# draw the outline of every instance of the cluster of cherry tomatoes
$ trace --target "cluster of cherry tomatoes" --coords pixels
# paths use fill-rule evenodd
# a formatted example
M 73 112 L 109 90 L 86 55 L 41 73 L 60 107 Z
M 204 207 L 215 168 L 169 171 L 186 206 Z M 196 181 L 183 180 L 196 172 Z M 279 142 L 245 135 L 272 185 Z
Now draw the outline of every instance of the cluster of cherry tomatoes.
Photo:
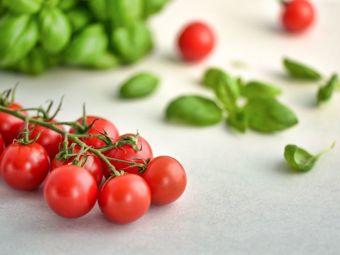
M 58 215 L 68 218 L 76 218 L 87 214 L 94 206 L 97 200 L 102 213 L 110 220 L 117 223 L 128 223 L 136 220 L 147 212 L 151 204 L 160 205 L 168 204 L 179 198 L 185 190 L 186 184 L 186 174 L 181 164 L 174 158 L 167 156 L 161 156 L 153 158 L 153 152 L 148 142 L 139 135 L 131 134 L 120 135 L 115 125 L 106 119 L 94 116 L 84 116 L 73 123 L 79 123 L 79 129 L 75 124 L 67 133 L 65 127 L 54 119 L 46 118 L 39 116 L 28 117 L 28 113 L 17 103 L 12 102 L 0 105 L 0 171 L 2 179 L 12 188 L 20 190 L 36 190 L 43 184 L 44 197 L 49 207 Z M 77 137 L 78 144 L 73 142 L 72 137 Z M 111 148 L 105 139 L 110 139 Z M 5 113 L 4 109 L 11 110 Z

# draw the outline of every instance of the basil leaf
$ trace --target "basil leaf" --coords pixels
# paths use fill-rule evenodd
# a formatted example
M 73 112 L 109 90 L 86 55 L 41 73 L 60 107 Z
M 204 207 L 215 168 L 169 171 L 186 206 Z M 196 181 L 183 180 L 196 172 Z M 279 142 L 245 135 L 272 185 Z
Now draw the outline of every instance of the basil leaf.
M 44 1 L 45 0 L 3 0 L 3 4 L 12 12 L 16 14 L 31 14 L 35 13 L 39 11 Z
M 225 110 L 229 112 L 229 113 L 234 111 L 237 107 L 237 101 L 240 95 L 240 92 L 238 83 L 236 80 L 225 73 L 225 76 L 224 76 L 217 80 L 217 82 L 213 87 L 215 95 L 220 103 L 222 104 Z
M 193 95 L 188 95 L 186 96 L 181 96 L 173 100 L 168 106 L 166 110 L 166 119 L 172 122 L 179 123 L 196 126 L 208 126 L 216 124 L 222 121 L 222 111 L 215 102 L 207 98 L 201 96 Z
M 50 53 L 57 53 L 64 49 L 68 43 L 71 37 L 71 27 L 68 19 L 60 9 L 56 8 L 47 8 L 40 12 L 38 20 L 40 31 L 40 40 L 44 49 Z
M 91 13 L 86 9 L 81 7 L 76 7 L 78 8 L 74 8 L 67 12 L 67 16 L 71 25 L 73 33 L 80 30 L 90 23 L 92 19 Z
M 144 73 L 139 73 L 133 76 L 123 83 L 120 89 L 119 94 L 121 98 L 125 98 L 129 99 L 134 98 L 140 98 L 148 96 L 154 92 L 157 88 L 159 85 L 160 80 L 158 77 L 151 73 L 143 72 Z
M 227 120 L 227 124 L 231 127 L 242 133 L 245 133 L 248 128 L 249 124 L 249 121 L 247 113 L 243 110 L 239 110 L 235 112 L 228 115 Z
M 316 155 L 314 155 L 310 153 L 304 149 L 299 147 L 295 145 L 290 144 L 285 147 L 284 153 L 284 157 L 286 161 L 291 168 L 292 169 L 299 172 L 306 172 L 312 169 L 320 157 L 329 151 L 334 148 L 335 144 L 334 142 L 329 148 L 327 148 Z
M 202 80 L 202 84 L 206 86 L 207 87 L 213 88 L 218 82 L 220 79 L 224 79 L 226 75 L 224 71 L 222 69 L 214 67 L 211 67 L 204 72 Z
M 136 61 L 140 59 L 152 49 L 152 39 L 151 34 L 149 30 L 144 23 L 138 22 L 130 26 L 119 28 L 114 30 L 112 35 L 111 42 L 112 46 L 124 63 L 131 63 Z
M 27 15 L 13 15 L 7 14 L 0 18 L 0 67 L 9 67 L 16 63 L 28 54 L 31 49 L 35 46 L 38 40 L 39 32 L 37 23 L 35 18 L 31 16 Z
M 249 126 L 253 130 L 264 133 L 271 133 L 276 132 L 287 129 L 297 124 L 298 122 L 297 116 L 286 106 L 279 102 L 275 98 L 271 98 L 253 98 L 249 100 L 245 106 L 244 110 L 248 116 Z
M 334 92 L 337 88 L 338 83 L 339 81 L 338 76 L 337 74 L 333 74 L 332 76 L 326 84 L 326 85 L 323 86 L 319 88 L 317 95 L 317 100 L 318 104 L 321 104 L 326 102 L 330 100 Z
M 168 0 L 143 0 L 144 4 L 144 12 L 143 14 L 144 18 L 147 18 L 152 15 L 155 14 L 163 9 L 165 5 L 170 1 Z
M 17 65 L 16 69 L 21 72 L 26 74 L 35 75 L 39 75 L 43 73 L 49 66 L 49 58 L 45 52 L 43 52 L 43 50 L 39 48 L 34 48 L 28 55 L 17 63 Z
M 75 6 L 78 2 L 80 0 L 59 0 L 58 7 L 63 10 L 68 10 Z M 101 1 L 99 0 L 94 0 L 97 1 Z
M 315 81 L 319 80 L 323 77 L 322 76 L 318 71 L 313 68 L 306 65 L 297 61 L 288 58 L 284 58 L 283 60 L 283 64 L 288 74 L 295 78 L 303 79 L 308 80 L 315 80 Z
M 142 19 L 143 11 L 143 0 L 117 0 L 113 1 L 111 0 L 107 0 L 110 9 L 114 10 L 108 14 L 114 28 L 131 26 L 132 25 L 136 22 Z
M 66 49 L 64 53 L 64 61 L 70 65 L 91 66 L 93 61 L 97 59 L 99 55 L 100 56 L 105 53 L 108 46 L 108 39 L 106 35 L 104 27 L 100 24 L 95 24 L 88 26 L 78 34 L 72 40 Z
M 104 53 L 94 58 L 92 62 L 88 64 L 88 67 L 96 69 L 106 69 L 116 67 L 120 64 L 119 60 L 116 56 L 109 52 L 104 52 Z
M 251 81 L 241 88 L 241 95 L 244 97 L 248 98 L 265 97 L 275 97 L 281 94 L 282 93 L 281 89 L 277 87 L 270 84 L 259 81 Z

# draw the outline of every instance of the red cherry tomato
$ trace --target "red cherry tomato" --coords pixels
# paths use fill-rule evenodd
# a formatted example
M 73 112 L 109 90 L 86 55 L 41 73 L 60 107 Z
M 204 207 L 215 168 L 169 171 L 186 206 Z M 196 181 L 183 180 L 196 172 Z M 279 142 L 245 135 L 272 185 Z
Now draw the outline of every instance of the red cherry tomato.
M 150 187 L 151 192 L 152 204 L 163 205 L 168 204 L 175 201 L 181 196 L 184 191 L 186 187 L 187 180 L 185 171 L 182 165 L 175 159 L 171 157 L 167 156 L 160 156 L 151 160 L 142 176 Z
M 127 144 L 117 148 L 115 148 L 104 153 L 108 157 L 113 158 L 121 160 L 130 161 L 141 164 L 145 161 L 153 158 L 153 155 L 151 147 L 147 141 L 142 137 L 139 136 L 137 143 L 138 148 L 142 149 L 139 151 L 135 151 L 133 147 Z M 115 161 L 111 161 L 112 165 L 118 170 L 123 170 L 129 173 L 137 174 L 139 170 L 138 167 L 131 167 L 129 164 Z M 112 173 L 105 163 L 103 167 L 104 176 L 108 176 Z M 136 136 L 133 134 L 125 134 L 120 137 L 129 136 Z
M 80 157 L 80 161 L 85 155 L 87 158 L 85 163 L 82 167 L 85 169 L 92 175 L 96 182 L 98 186 L 100 185 L 103 177 L 102 163 L 100 159 L 97 156 L 90 152 L 86 152 L 85 154 Z M 65 161 L 54 158 L 52 162 L 51 167 L 52 171 L 57 168 L 62 167 L 60 166 L 71 164 L 71 163 L 74 159 L 75 158 L 71 158 Z M 80 151 L 81 150 L 77 147 L 76 146 L 74 151 L 75 153 Z
M 47 178 L 44 187 L 44 198 L 51 209 L 57 214 L 66 218 L 78 218 L 88 213 L 93 207 L 97 199 L 98 189 L 96 182 L 90 173 L 83 168 L 73 165 L 66 165 L 52 171 Z
M 111 221 L 117 223 L 124 224 L 132 222 L 138 219 L 144 215 L 149 208 L 151 200 L 150 191 L 148 186 L 144 180 L 138 175 L 127 174 L 108 179 L 101 189 L 98 200 L 99 206 L 103 214 Z
M 22 124 L 23 126 L 24 121 L 16 117 L 3 112 L 0 112 L 0 133 L 2 134 L 4 142 L 5 142 L 6 146 L 12 143 L 14 139 L 16 139 L 20 133 L 22 129 Z M 22 106 L 16 103 L 13 103 L 7 106 L 9 109 L 16 110 L 22 109 Z M 22 113 L 26 115 L 27 115 L 27 113 L 23 111 Z
M 54 131 L 45 127 L 37 125 L 30 125 L 30 139 L 34 139 L 40 132 L 40 135 L 36 142 L 43 146 L 46 150 L 49 155 L 51 160 L 54 159 L 55 155 L 58 153 L 60 144 L 63 140 L 63 136 L 61 134 L 57 133 Z M 56 125 L 57 128 L 64 130 L 64 127 L 61 125 Z M 52 121 L 48 121 L 51 123 L 55 122 L 54 120 L 50 120 Z
M 0 136 L 0 157 L 5 148 L 5 144 L 3 140 L 1 133 Z
M 310 1 L 306 0 L 295 0 L 288 2 L 283 5 L 283 10 L 281 18 L 283 26 L 288 32 L 296 33 L 305 31 L 307 29 L 312 25 L 315 19 L 316 13 L 315 15 L 315 10 L 313 6 Z
M 8 185 L 15 189 L 22 190 L 30 190 L 37 189 L 41 184 L 44 180 L 49 171 L 50 165 L 50 160 L 48 155 L 44 148 L 38 143 L 33 143 L 28 145 L 24 145 L 17 143 L 13 143 L 6 148 L 2 155 L 0 166 L 1 173 L 4 180 Z
M 178 45 L 179 51 L 183 59 L 187 61 L 199 61 L 203 59 L 209 55 L 213 49 L 215 45 L 215 38 L 214 34 L 212 30 L 208 25 L 201 22 L 192 22 L 185 27 L 181 32 L 178 39 Z
M 112 139 L 115 139 L 119 134 L 117 129 L 114 124 L 107 120 L 106 119 L 94 116 L 87 116 L 86 120 L 86 124 L 89 125 L 95 120 L 96 120 L 93 126 L 87 133 L 90 134 L 95 135 L 101 133 L 106 132 L 108 136 Z M 105 146 L 105 142 L 97 138 L 85 138 L 83 139 L 82 139 L 86 144 L 93 147 L 94 148 L 99 148 Z M 72 128 L 71 130 L 70 128 L 70 133 L 77 133 L 76 129 Z M 81 118 L 77 120 L 77 122 L 82 123 L 82 118 Z

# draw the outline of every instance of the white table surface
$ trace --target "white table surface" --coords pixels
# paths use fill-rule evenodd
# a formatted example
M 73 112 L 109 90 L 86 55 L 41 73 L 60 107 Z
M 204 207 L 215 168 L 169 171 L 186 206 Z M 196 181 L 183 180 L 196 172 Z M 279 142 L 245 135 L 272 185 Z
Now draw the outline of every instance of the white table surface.
M 80 116 L 82 103 L 86 102 L 89 113 L 103 116 L 115 122 L 121 133 L 139 131 L 151 144 L 156 155 L 172 155 L 182 162 L 188 173 L 188 185 L 184 196 L 174 204 L 164 207 L 152 207 L 145 217 L 130 225 L 114 225 L 104 219 L 97 206 L 85 217 L 75 220 L 69 220 L 58 217 L 49 210 L 43 200 L 41 192 L 19 192 L 11 190 L 0 179 L 0 254 L 221 254 L 340 254 L 340 144 L 333 151 L 320 160 L 315 169 L 307 174 L 295 174 L 288 170 L 283 161 L 283 148 L 288 143 L 296 143 L 316 152 L 336 140 L 340 142 L 340 92 L 333 98 L 332 102 L 322 109 L 315 107 L 316 85 L 295 83 L 284 77 L 281 66 L 281 56 L 287 55 L 312 64 L 327 74 L 340 70 L 340 15 L 340 2 L 336 0 L 315 0 L 319 13 L 319 20 L 313 30 L 301 36 L 288 36 L 277 28 L 278 7 L 275 0 L 211 0 L 207 1 L 187 0 L 177 0 L 151 22 L 157 37 L 157 49 L 153 54 L 133 67 L 102 72 L 90 72 L 78 70 L 55 70 L 37 79 L 0 72 L 0 90 L 20 82 L 17 99 L 26 106 L 34 106 L 50 98 L 58 100 L 62 94 L 66 96 L 60 119 L 72 120 Z M 251 132 L 241 136 L 232 132 L 223 124 L 208 128 L 193 128 L 170 125 L 163 120 L 165 107 L 170 99 L 184 93 L 197 93 L 210 96 L 210 92 L 199 86 L 198 80 L 203 70 L 210 65 L 217 65 L 225 68 L 235 75 L 266 80 L 277 84 L 285 90 L 281 100 L 290 105 L 298 114 L 300 121 L 298 126 L 280 134 L 266 136 Z M 193 19 L 204 19 L 216 28 L 219 38 L 219 46 L 211 58 L 199 65 L 188 65 L 180 62 L 174 57 L 173 42 L 176 34 L 183 24 Z M 141 70 L 151 70 L 162 76 L 162 86 L 156 95 L 145 100 L 135 101 L 122 101 L 117 99 L 115 94 L 119 83 L 133 73 Z M 236 69 L 231 63 L 236 60 L 240 60 L 248 64 L 246 69 Z

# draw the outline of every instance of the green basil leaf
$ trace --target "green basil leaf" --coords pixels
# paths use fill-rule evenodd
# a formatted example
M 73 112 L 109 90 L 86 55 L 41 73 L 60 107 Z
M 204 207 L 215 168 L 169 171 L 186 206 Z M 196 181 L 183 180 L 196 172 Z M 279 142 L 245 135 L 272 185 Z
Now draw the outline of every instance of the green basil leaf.
M 71 37 L 71 27 L 68 19 L 60 9 L 56 8 L 46 8 L 40 12 L 38 21 L 40 29 L 40 40 L 44 49 L 50 53 L 57 53 L 63 50 L 68 43 Z
M 207 98 L 201 96 L 193 95 L 188 95 L 184 96 L 181 96 L 173 100 L 168 106 L 166 110 L 166 119 L 172 122 L 179 123 L 196 126 L 207 126 L 214 125 L 221 122 L 223 116 L 222 111 L 215 102 Z
M 169 1 L 170 0 L 144 0 L 144 12 L 143 14 L 144 18 L 147 18 L 152 15 L 158 13 L 156 12 L 160 12 Z
M 70 10 L 66 14 L 68 18 L 72 28 L 73 33 L 74 32 L 76 32 L 82 29 L 92 21 L 92 16 L 90 12 L 86 9 L 81 7 L 77 7 Z
M 16 14 L 32 14 L 38 12 L 40 9 L 44 0 L 3 0 L 3 4 L 12 12 Z
M 131 26 L 132 25 L 136 22 L 142 19 L 143 11 L 143 0 L 119 0 L 111 1 L 109 0 L 110 7 L 113 11 L 109 13 L 109 17 L 111 21 L 114 28 Z
M 285 147 L 284 153 L 284 157 L 286 161 L 291 168 L 292 169 L 298 172 L 306 172 L 312 169 L 320 157 L 329 151 L 334 148 L 335 144 L 334 142 L 331 146 L 331 147 L 327 148 L 316 155 L 314 155 L 310 153 L 304 149 L 299 147 L 295 145 L 290 144 Z
M 0 1 L 0 15 L 4 15 L 4 14 L 7 10 L 5 5 L 4 5 L 3 1 Z
M 98 21 L 108 21 L 109 19 L 109 12 L 113 11 L 115 10 L 111 10 L 111 6 L 109 4 L 108 0 L 89 0 L 88 3 L 89 9 L 90 9 L 92 13 Z
M 283 60 L 283 64 L 288 74 L 295 78 L 310 80 L 315 80 L 315 81 L 319 80 L 323 77 L 322 76 L 318 71 L 311 67 L 297 61 L 288 58 L 284 58 Z
M 94 60 L 95 60 L 100 56 L 105 53 L 108 47 L 108 40 L 105 31 L 104 27 L 100 24 L 95 24 L 88 26 L 78 34 L 74 37 L 66 49 L 64 53 L 64 60 L 67 64 L 74 65 L 87 66 L 91 66 Z
M 227 124 L 231 127 L 242 133 L 245 133 L 249 126 L 249 119 L 247 113 L 242 109 L 237 111 L 236 111 L 228 115 L 227 120 Z
M 238 83 L 236 80 L 225 73 L 225 75 L 220 77 L 221 78 L 217 79 L 217 83 L 213 87 L 215 95 L 220 103 L 222 104 L 225 110 L 229 112 L 229 113 L 234 111 L 237 107 L 237 101 L 240 95 L 240 92 Z
M 226 79 L 226 75 L 224 71 L 222 69 L 214 67 L 210 67 L 212 68 L 209 68 L 204 72 L 202 80 L 202 84 L 206 86 L 207 87 L 213 88 L 218 82 L 218 81 L 222 79 Z
M 318 104 L 321 104 L 326 102 L 330 100 L 333 95 L 334 92 L 337 88 L 337 86 L 339 82 L 338 76 L 337 74 L 333 74 L 331 78 L 329 80 L 324 86 L 320 87 L 317 94 L 317 98 Z
M 128 27 L 124 27 L 120 28 L 114 30 L 112 36 L 112 46 L 115 50 L 115 51 L 122 60 L 123 62 L 127 63 L 131 63 L 136 61 L 140 59 L 152 49 L 152 41 L 151 34 L 149 30 L 144 23 L 138 22 Z
M 63 10 L 68 10 L 77 5 L 79 0 L 59 0 L 58 7 Z M 101 1 L 99 0 L 93 0 L 96 1 Z
M 241 95 L 244 97 L 248 98 L 265 97 L 275 97 L 281 94 L 282 93 L 281 89 L 277 87 L 270 84 L 259 81 L 251 81 L 241 88 Z
M 264 133 L 271 133 L 281 131 L 292 127 L 298 123 L 297 117 L 291 109 L 279 102 L 275 98 L 271 98 L 255 98 L 249 99 L 244 109 L 248 117 L 249 125 L 250 128 L 256 131 Z
M 38 48 L 34 48 L 27 56 L 17 63 L 17 67 L 16 69 L 23 73 L 31 75 L 39 75 L 41 74 L 48 68 L 49 64 L 48 56 L 46 54 L 42 49 Z
M 158 77 L 151 73 L 143 72 L 144 73 L 139 73 L 134 75 L 122 84 L 120 88 L 119 94 L 121 98 L 131 99 L 134 98 L 140 98 L 148 96 L 154 92 L 157 88 L 159 85 L 160 80 Z
M 93 59 L 94 60 L 90 63 L 88 65 L 89 68 L 100 69 L 107 69 L 111 68 L 116 67 L 120 64 L 119 60 L 116 56 L 109 52 L 104 52 L 103 54 L 99 55 Z
M 37 44 L 38 38 L 39 33 L 37 24 L 35 18 L 28 15 L 21 15 L 19 16 L 7 14 L 5 16 L 1 17 L 0 22 L 0 67 L 9 67 L 14 64 L 27 55 L 30 50 Z

